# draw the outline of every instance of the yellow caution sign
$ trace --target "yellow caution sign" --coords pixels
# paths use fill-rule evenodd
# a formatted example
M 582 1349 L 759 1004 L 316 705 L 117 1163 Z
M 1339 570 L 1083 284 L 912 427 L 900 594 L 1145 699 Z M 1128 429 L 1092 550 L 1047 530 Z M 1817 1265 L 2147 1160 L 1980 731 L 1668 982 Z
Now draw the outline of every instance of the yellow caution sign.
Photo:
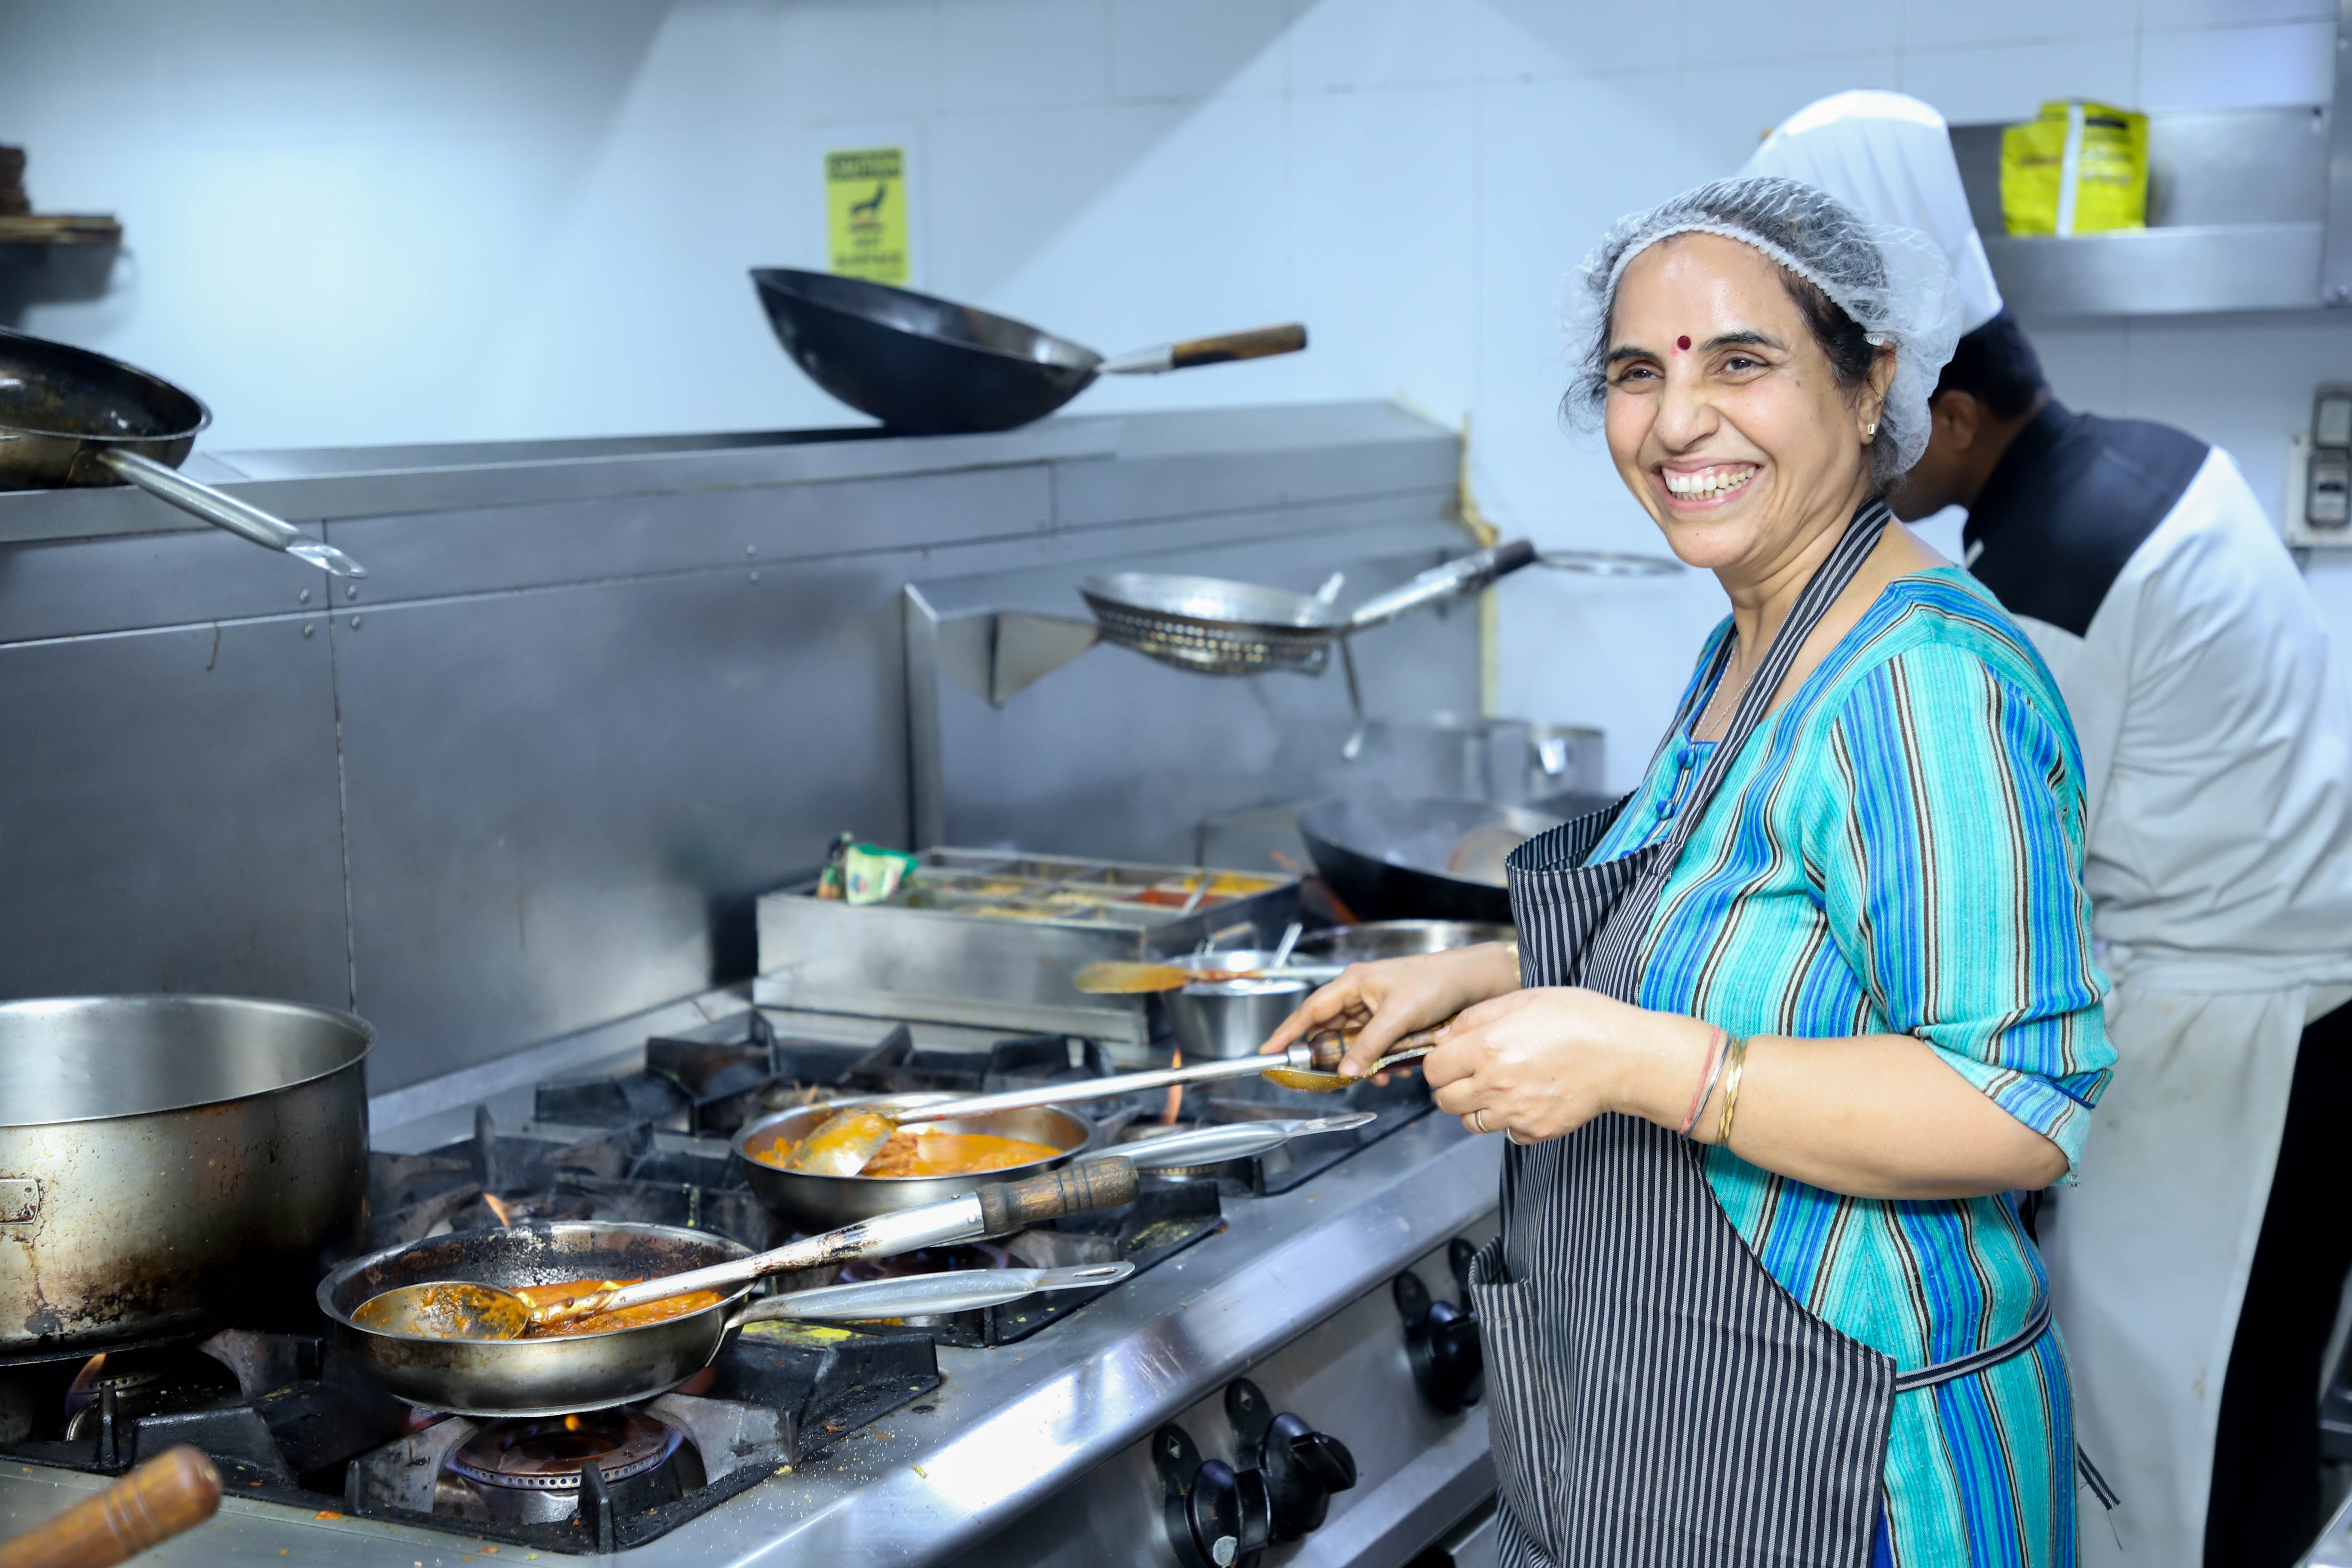
M 830 272 L 902 287 L 911 277 L 907 206 L 906 160 L 902 147 L 889 146 L 828 151 L 824 154 Z

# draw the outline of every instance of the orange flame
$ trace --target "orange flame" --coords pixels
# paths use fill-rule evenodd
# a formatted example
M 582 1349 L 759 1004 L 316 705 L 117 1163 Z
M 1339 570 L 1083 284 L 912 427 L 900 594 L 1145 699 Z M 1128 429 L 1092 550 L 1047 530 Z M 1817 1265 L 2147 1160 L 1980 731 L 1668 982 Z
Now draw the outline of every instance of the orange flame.
M 1170 1086 L 1167 1091 L 1163 1111 L 1160 1120 L 1162 1125 L 1173 1125 L 1179 1118 L 1185 1087 L 1181 1083 Z M 1171 1068 L 1180 1068 L 1183 1065 L 1181 1048 L 1172 1051 Z
M 485 1205 L 488 1207 L 502 1226 L 510 1226 L 513 1222 L 513 1210 L 494 1194 L 485 1192 L 482 1195 Z

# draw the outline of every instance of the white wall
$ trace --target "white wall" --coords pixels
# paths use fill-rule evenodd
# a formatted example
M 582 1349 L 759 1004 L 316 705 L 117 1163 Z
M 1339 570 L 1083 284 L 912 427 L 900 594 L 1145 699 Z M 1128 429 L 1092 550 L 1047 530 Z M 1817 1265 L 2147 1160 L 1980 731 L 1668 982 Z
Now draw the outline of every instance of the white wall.
M 1561 431 L 1554 413 L 1565 373 L 1554 321 L 1562 278 L 1611 217 L 1734 167 L 1778 117 L 1824 91 L 1868 84 L 1917 91 L 1958 121 L 2022 117 L 2044 97 L 2090 93 L 2153 110 L 2326 100 L 2334 33 L 2324 0 L 506 0 L 496 2 L 0 0 L 0 140 L 30 147 L 29 185 L 43 209 L 119 212 L 131 251 L 107 299 L 34 309 L 26 328 L 116 353 L 190 384 L 216 409 L 215 447 L 769 426 L 842 420 L 772 346 L 742 275 L 754 263 L 817 264 L 816 152 L 832 126 L 906 124 L 919 147 L 920 286 L 1035 321 L 1108 351 L 1282 319 L 1307 321 L 1316 346 L 1296 359 L 1099 386 L 1079 406 L 1104 409 L 1396 395 L 1473 428 L 1480 496 L 1492 516 L 1549 544 L 1648 548 L 1648 525 L 1588 439 Z M 2061 395 L 2082 407 L 2172 420 L 2230 447 L 2275 505 L 2286 431 L 2305 422 L 2314 383 L 2352 377 L 2352 319 L 2284 316 L 2037 327 Z M 1505 709 L 1609 725 L 1621 779 L 1636 768 L 1718 600 L 1704 579 L 1629 587 L 1530 573 L 1504 590 Z M 2352 570 L 2321 566 L 2314 584 L 2352 633 Z

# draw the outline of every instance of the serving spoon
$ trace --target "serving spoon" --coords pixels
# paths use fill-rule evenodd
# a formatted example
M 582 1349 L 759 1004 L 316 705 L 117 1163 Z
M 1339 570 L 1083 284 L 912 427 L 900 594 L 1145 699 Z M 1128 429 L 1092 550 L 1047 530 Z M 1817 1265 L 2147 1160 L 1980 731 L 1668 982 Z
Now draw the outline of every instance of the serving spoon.
M 441 1339 L 509 1340 L 563 1322 L 702 1290 L 729 1290 L 775 1273 L 895 1254 L 927 1247 L 1011 1233 L 1050 1219 L 1120 1205 L 1135 1199 L 1138 1183 L 1134 1163 L 1113 1154 L 1092 1159 L 1020 1182 L 992 1184 L 960 1197 L 889 1213 L 730 1262 L 537 1304 L 513 1291 L 478 1281 L 435 1280 L 397 1287 L 371 1297 L 351 1314 L 354 1326 L 379 1334 Z M 1124 1273 L 1073 1281 L 1076 1283 L 1108 1283 Z
M 847 1108 L 820 1122 L 779 1167 L 789 1172 L 835 1176 L 856 1176 L 902 1125 L 1119 1096 L 1173 1086 L 1262 1076 L 1279 1086 L 1311 1093 L 1334 1092 L 1361 1080 L 1334 1071 L 1343 1058 L 1349 1037 L 1328 1030 L 1274 1057 L 1248 1057 L 906 1107 L 866 1106 Z M 1403 1037 L 1370 1070 L 1377 1072 L 1418 1058 L 1435 1047 L 1439 1026 Z

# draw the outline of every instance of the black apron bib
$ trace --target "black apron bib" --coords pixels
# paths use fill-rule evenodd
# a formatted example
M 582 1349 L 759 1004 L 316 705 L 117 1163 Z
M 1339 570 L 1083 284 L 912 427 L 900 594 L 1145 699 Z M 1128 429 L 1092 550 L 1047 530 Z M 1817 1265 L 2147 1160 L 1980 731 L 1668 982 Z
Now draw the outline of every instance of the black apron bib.
M 1644 1120 L 1608 1113 L 1559 1141 L 1508 1148 L 1502 1178 L 1502 1235 L 1476 1258 L 1470 1279 L 1485 1343 L 1491 1438 L 1502 1499 L 1502 1562 L 1531 1568 L 1862 1568 L 1869 1562 L 1897 1374 L 1893 1360 L 1831 1327 L 1791 1297 L 1758 1261 L 1714 1197 L 1695 1144 Z M 1642 948 L 1668 873 L 1808 637 L 1879 539 L 1890 513 L 1875 500 L 1865 504 L 1798 600 L 1663 838 L 1616 861 L 1582 866 L 1626 802 L 1527 842 L 1507 862 L 1526 986 L 1583 985 L 1626 1002 L 1637 1002 Z M 1706 679 L 1697 682 L 1661 746 L 1674 744 L 1730 656 L 1728 637 Z

